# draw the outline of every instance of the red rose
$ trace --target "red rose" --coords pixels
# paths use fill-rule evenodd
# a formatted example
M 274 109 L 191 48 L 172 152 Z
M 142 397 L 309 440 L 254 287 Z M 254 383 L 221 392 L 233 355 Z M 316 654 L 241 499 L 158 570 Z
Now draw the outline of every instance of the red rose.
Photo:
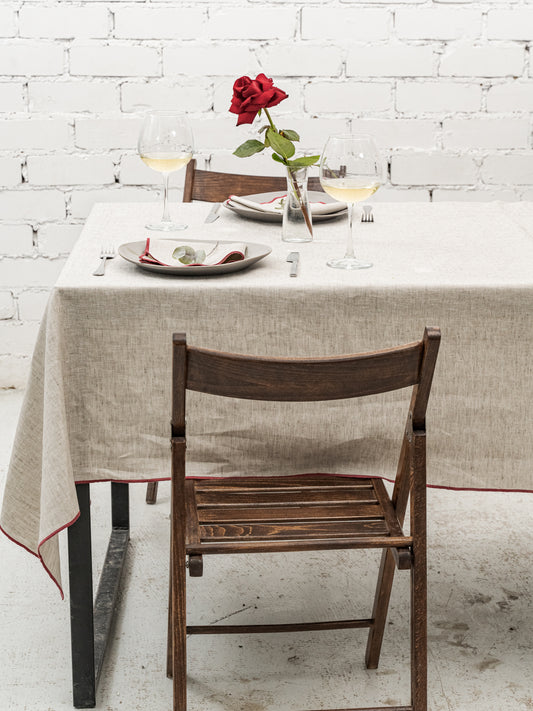
M 246 76 L 241 77 L 235 81 L 233 88 L 233 95 L 231 105 L 229 111 L 238 115 L 237 126 L 246 123 L 251 124 L 255 118 L 259 110 L 275 106 L 288 97 L 285 92 L 275 87 L 272 80 L 261 73 L 253 80 Z

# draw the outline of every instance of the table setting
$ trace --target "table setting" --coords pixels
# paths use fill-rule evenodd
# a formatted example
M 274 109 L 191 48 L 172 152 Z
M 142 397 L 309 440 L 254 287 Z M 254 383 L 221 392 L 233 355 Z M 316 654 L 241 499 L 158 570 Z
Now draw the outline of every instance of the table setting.
M 295 155 L 299 134 L 291 129 L 277 129 L 269 111 L 289 96 L 262 73 L 253 80 L 244 75 L 235 81 L 229 111 L 238 115 L 237 125 L 250 124 L 263 114 L 268 122 L 257 130 L 263 140 L 249 139 L 236 148 L 233 154 L 240 158 L 247 158 L 268 149 L 272 150 L 271 159 L 286 167 L 287 191 L 281 194 L 276 192 L 245 195 L 230 194 L 222 203 L 223 207 L 245 218 L 281 223 L 281 240 L 288 242 L 308 242 L 313 240 L 313 222 L 330 220 L 348 215 L 347 251 L 342 259 L 329 259 L 327 265 L 334 268 L 353 269 L 368 268 L 371 264 L 355 259 L 353 243 L 355 225 L 354 205 L 369 198 L 380 187 L 383 169 L 378 149 L 372 136 L 352 134 L 329 137 L 321 155 Z M 187 116 L 169 111 L 155 111 L 147 113 L 138 141 L 138 152 L 144 163 L 162 174 L 164 179 L 162 221 L 147 224 L 145 229 L 169 233 L 187 229 L 187 224 L 174 222 L 170 217 L 168 203 L 169 176 L 187 165 L 192 158 L 194 149 L 192 131 Z M 186 245 L 173 241 L 174 249 L 169 248 L 162 265 L 179 267 L 183 264 L 197 268 L 215 265 L 198 259 L 188 259 L 187 250 L 194 256 L 196 252 Z M 320 192 L 308 190 L 307 170 L 320 160 Z M 238 260 L 238 256 L 218 253 L 220 263 Z M 206 218 L 206 223 L 217 220 L 219 210 L 215 206 Z M 158 261 L 140 255 L 139 262 L 154 264 Z M 364 221 L 370 221 L 366 210 L 363 214 Z M 158 249 L 164 249 L 164 242 L 158 241 Z M 125 249 L 122 256 L 133 252 Z

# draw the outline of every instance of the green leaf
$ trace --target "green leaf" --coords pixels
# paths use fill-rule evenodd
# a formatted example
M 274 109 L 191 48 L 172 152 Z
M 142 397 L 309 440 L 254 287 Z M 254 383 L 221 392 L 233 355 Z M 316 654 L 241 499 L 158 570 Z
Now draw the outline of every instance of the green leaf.
M 313 165 L 320 159 L 320 155 L 316 155 L 314 156 L 303 156 L 295 159 L 288 162 L 290 166 L 309 166 Z
M 193 264 L 202 264 L 206 258 L 206 254 L 205 250 L 201 249 L 197 251 L 193 248 L 186 245 L 177 247 L 172 254 L 173 259 L 178 259 L 182 263 L 186 265 Z
M 272 159 L 276 161 L 285 165 L 289 165 L 289 161 L 276 153 L 273 153 L 272 155 Z
M 261 142 L 255 139 L 251 139 L 244 142 L 232 153 L 238 157 L 248 157 L 263 150 L 266 146 Z
M 271 146 L 275 152 L 279 153 L 282 156 L 287 159 L 291 158 L 295 152 L 295 148 L 292 142 L 282 136 L 271 128 L 269 128 L 266 134 Z
M 260 134 L 265 131 L 270 127 L 269 124 L 267 124 L 263 126 L 259 129 L 259 134 Z
M 299 141 L 300 137 L 298 133 L 292 130 L 288 129 L 284 129 L 280 131 L 281 135 L 292 141 Z
M 192 247 L 184 245 L 176 248 L 172 253 L 172 257 L 187 265 L 193 263 L 195 260 L 195 256 L 196 252 Z

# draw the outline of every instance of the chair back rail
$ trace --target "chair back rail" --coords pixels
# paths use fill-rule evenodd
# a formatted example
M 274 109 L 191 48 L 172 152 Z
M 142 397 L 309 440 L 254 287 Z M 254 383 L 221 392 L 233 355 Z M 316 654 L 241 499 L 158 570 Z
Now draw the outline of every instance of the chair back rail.
M 187 389 L 223 396 L 250 399 L 277 401 L 312 401 L 342 399 L 369 395 L 412 386 L 418 382 L 420 364 L 423 348 L 421 342 L 392 349 L 350 356 L 315 358 L 267 358 L 224 353 L 192 347 L 188 347 L 187 370 Z
M 221 202 L 225 200 L 231 195 L 245 195 L 266 192 L 286 191 L 287 185 L 286 179 L 283 175 L 277 176 L 246 175 L 202 170 L 196 168 L 196 160 L 192 159 L 187 165 L 183 197 L 183 202 L 191 202 L 195 199 L 210 202 Z M 320 180 L 314 177 L 309 179 L 308 184 L 309 189 L 321 191 Z

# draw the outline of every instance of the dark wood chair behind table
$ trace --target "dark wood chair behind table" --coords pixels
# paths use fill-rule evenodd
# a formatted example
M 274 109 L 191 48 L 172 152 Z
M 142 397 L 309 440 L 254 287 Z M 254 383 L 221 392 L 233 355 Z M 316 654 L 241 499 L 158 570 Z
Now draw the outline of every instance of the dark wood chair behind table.
M 183 197 L 183 202 L 190 202 L 194 200 L 213 202 L 222 202 L 233 194 L 241 196 L 265 192 L 286 191 L 287 185 L 286 178 L 282 175 L 275 176 L 247 175 L 201 170 L 196 168 L 196 160 L 192 159 L 187 166 Z M 321 190 L 319 178 L 311 177 L 308 182 L 309 190 Z
M 403 706 L 385 707 L 393 711 L 427 711 L 426 452 L 425 414 L 440 340 L 439 329 L 427 328 L 421 341 L 370 353 L 312 359 L 289 359 L 239 355 L 187 346 L 184 334 L 175 334 L 173 340 L 171 543 L 171 591 L 168 672 L 173 677 L 174 711 L 186 711 L 186 639 L 188 634 L 284 632 L 346 628 L 369 628 L 365 660 L 367 668 L 376 668 L 378 664 L 395 568 L 410 571 L 411 627 L 411 700 Z M 268 401 L 294 401 L 305 402 L 363 397 L 410 387 L 412 391 L 393 492 L 390 498 L 381 479 L 325 475 L 294 476 L 286 475 L 204 480 L 186 479 L 186 390 L 191 390 L 218 396 Z M 373 607 L 369 618 L 293 624 L 188 626 L 186 618 L 186 558 L 191 576 L 202 576 L 204 555 L 227 554 L 367 548 L 383 550 Z M 402 531 L 408 500 L 410 504 L 409 533 Z
M 287 184 L 285 176 L 270 176 L 244 175 L 196 169 L 196 160 L 192 159 L 187 165 L 183 196 L 183 202 L 189 203 L 194 200 L 210 202 L 221 202 L 225 200 L 231 195 L 249 195 L 264 192 L 286 191 Z M 158 482 L 150 482 L 147 486 L 146 500 L 147 504 L 155 504 L 157 500 Z M 309 179 L 308 184 L 309 189 L 321 191 L 320 180 L 314 177 Z

